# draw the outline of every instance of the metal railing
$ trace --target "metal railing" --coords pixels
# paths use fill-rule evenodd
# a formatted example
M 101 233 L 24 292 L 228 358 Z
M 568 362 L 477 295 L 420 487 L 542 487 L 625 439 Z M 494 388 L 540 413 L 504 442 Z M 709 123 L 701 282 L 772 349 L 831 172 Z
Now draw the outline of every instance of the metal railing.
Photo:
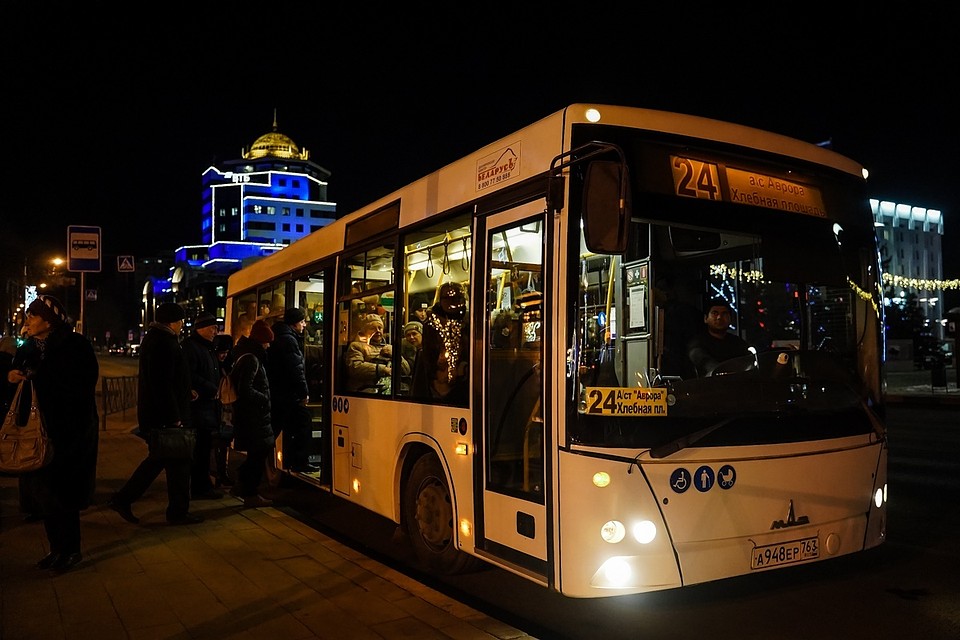
M 106 431 L 106 420 L 108 414 L 122 412 L 124 418 L 127 409 L 136 408 L 138 392 L 138 376 L 128 376 L 112 377 L 102 376 L 101 380 L 100 401 L 101 430 Z

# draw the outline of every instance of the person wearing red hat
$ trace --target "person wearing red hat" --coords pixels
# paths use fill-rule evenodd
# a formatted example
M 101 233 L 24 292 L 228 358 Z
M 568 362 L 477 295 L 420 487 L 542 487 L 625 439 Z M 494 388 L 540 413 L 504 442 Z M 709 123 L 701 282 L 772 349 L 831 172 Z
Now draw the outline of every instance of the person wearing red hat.
M 54 458 L 46 467 L 19 476 L 23 511 L 42 519 L 50 553 L 37 563 L 36 567 L 63 572 L 82 562 L 80 512 L 90 506 L 95 486 L 99 428 L 99 419 L 96 404 L 96 389 L 99 376 L 99 366 L 92 346 L 86 338 L 73 331 L 72 323 L 60 302 L 52 296 L 40 296 L 27 307 L 24 323 L 24 334 L 28 341 L 17 350 L 6 379 L 12 385 L 29 379 L 36 392 L 48 435 L 53 441 Z

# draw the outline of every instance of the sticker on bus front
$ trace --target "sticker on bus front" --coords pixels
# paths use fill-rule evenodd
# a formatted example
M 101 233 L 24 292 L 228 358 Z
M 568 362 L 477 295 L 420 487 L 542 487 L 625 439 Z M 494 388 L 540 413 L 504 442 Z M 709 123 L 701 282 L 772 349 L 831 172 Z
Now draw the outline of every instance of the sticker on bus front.
M 585 413 L 592 415 L 655 417 L 667 416 L 667 390 L 659 388 L 599 387 L 585 387 L 586 408 Z

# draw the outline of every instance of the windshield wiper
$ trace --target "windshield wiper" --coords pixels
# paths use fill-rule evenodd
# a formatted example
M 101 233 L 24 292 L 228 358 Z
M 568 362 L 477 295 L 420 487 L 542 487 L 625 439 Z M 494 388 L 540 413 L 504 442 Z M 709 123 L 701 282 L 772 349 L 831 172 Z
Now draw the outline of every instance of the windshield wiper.
M 723 427 L 740 416 L 731 416 L 721 420 L 718 422 L 691 434 L 685 435 L 650 450 L 650 457 L 655 459 L 664 458 L 692 445 L 716 430 Z

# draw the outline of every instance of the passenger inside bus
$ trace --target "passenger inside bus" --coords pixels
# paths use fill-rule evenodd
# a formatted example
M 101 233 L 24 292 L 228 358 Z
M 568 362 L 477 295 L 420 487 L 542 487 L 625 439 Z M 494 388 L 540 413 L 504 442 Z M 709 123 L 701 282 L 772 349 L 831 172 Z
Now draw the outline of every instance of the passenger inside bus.
M 391 393 L 392 359 L 392 347 L 384 341 L 384 322 L 377 313 L 365 313 L 356 319 L 359 328 L 354 339 L 349 345 L 344 355 L 348 390 L 371 393 L 386 394 Z M 409 375 L 409 367 L 405 361 L 401 359 L 401 375 Z
M 704 327 L 688 344 L 688 355 L 696 370 L 698 377 L 712 376 L 721 363 L 752 353 L 750 346 L 736 334 L 729 331 L 732 318 L 732 309 L 729 302 L 722 298 L 714 298 L 706 306 L 703 319 Z

